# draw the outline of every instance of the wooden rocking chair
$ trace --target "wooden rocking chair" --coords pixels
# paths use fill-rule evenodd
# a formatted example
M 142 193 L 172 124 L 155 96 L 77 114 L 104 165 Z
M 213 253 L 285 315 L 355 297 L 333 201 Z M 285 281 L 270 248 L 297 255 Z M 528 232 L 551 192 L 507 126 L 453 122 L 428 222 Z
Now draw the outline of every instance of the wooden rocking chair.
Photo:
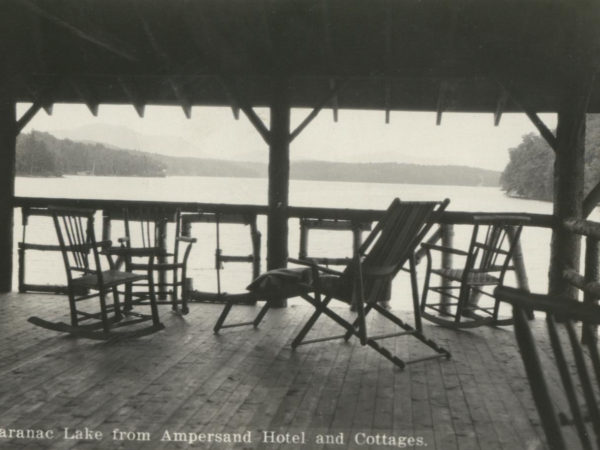
M 68 333 L 74 336 L 102 340 L 130 337 L 137 337 L 153 333 L 164 328 L 159 319 L 154 293 L 151 267 L 145 275 L 116 270 L 109 255 L 109 270 L 103 270 L 101 264 L 101 250 L 110 247 L 111 241 L 96 242 L 94 231 L 94 210 L 61 208 L 50 208 L 53 218 L 65 266 L 70 310 L 70 325 L 62 322 L 52 322 L 36 317 L 29 317 L 29 322 L 51 330 Z M 148 280 L 150 295 L 147 303 L 128 300 L 131 307 L 143 304 L 150 307 L 150 314 L 141 314 L 133 311 L 124 311 L 119 300 L 118 287 L 144 279 Z M 99 297 L 99 310 L 85 310 L 79 306 L 82 301 Z M 106 296 L 111 291 L 113 296 L 113 304 L 108 306 Z M 145 322 L 150 322 L 150 326 L 140 327 Z M 150 252 L 150 268 L 154 257 Z
M 414 250 L 431 227 L 429 220 L 434 212 L 444 210 L 449 202 L 402 202 L 395 198 L 383 217 L 354 255 L 353 259 L 342 272 L 301 260 L 289 261 L 310 267 L 273 270 L 260 276 L 248 288 L 260 298 L 267 300 L 254 321 L 224 326 L 234 326 L 252 324 L 257 327 L 271 305 L 270 299 L 277 298 L 299 296 L 314 306 L 315 311 L 292 342 L 292 348 L 311 343 L 357 336 L 361 344 L 369 346 L 401 368 L 411 363 L 441 357 L 450 358 L 450 353 L 423 335 L 420 317 L 418 290 L 415 269 Z M 391 281 L 408 261 L 411 280 L 415 324 L 414 328 L 380 305 L 380 301 L 387 298 Z M 403 335 L 413 336 L 434 350 L 435 354 L 404 362 L 376 340 Z M 344 328 L 344 335 L 309 340 L 304 339 L 322 313 Z M 399 332 L 376 336 L 368 335 L 365 317 L 373 309 L 400 328 Z M 334 299 L 355 305 L 358 317 L 352 324 L 327 306 Z M 228 310 L 226 306 L 215 327 L 215 333 L 222 327 Z
M 111 254 L 117 256 L 125 262 L 125 271 L 137 273 L 147 273 L 151 266 L 156 277 L 154 285 L 158 298 L 155 302 L 160 305 L 165 304 L 171 305 L 173 311 L 179 311 L 184 315 L 189 312 L 188 301 L 189 292 L 186 287 L 187 261 L 191 250 L 192 244 L 196 242 L 195 238 L 181 235 L 181 229 L 180 210 L 176 211 L 172 219 L 175 224 L 175 238 L 172 252 L 168 252 L 166 242 L 168 214 L 159 209 L 147 208 L 138 209 L 124 209 L 120 214 L 112 213 L 110 219 L 122 219 L 124 223 L 125 236 L 117 240 L 121 246 L 110 250 Z M 134 298 L 147 299 L 149 294 L 148 286 L 150 282 L 145 279 L 127 286 L 126 299 Z M 186 244 L 182 252 L 182 244 Z M 130 308 L 127 303 L 125 307 Z
M 496 298 L 511 304 L 513 308 L 515 334 L 531 390 L 546 438 L 548 447 L 553 450 L 590 449 L 600 449 L 600 360 L 596 328 L 600 323 L 600 306 L 594 302 L 581 302 L 571 298 L 536 294 L 513 288 L 501 286 L 495 289 Z M 528 310 L 546 311 L 546 325 L 547 335 L 541 330 L 533 334 L 527 314 Z M 599 283 L 589 283 L 584 288 L 592 290 L 595 298 L 600 296 Z M 550 349 L 540 351 L 536 341 L 548 339 Z M 577 334 L 579 327 L 586 338 L 581 343 Z
M 421 243 L 427 258 L 427 268 L 421 302 L 421 313 L 424 318 L 438 325 L 453 328 L 471 328 L 486 325 L 500 326 L 512 324 L 512 317 L 499 317 L 499 301 L 494 298 L 490 288 L 503 284 L 506 272 L 513 269 L 510 263 L 521 232 L 522 226 L 496 222 L 488 225 L 477 223 L 474 226 L 468 251 L 426 243 Z M 432 251 L 463 257 L 465 263 L 459 268 L 433 268 Z M 440 301 L 433 303 L 428 296 L 430 290 L 440 294 Z M 440 281 L 439 285 L 432 285 L 432 274 Z M 444 301 L 445 298 L 454 299 L 456 302 Z M 496 219 L 502 219 L 499 215 Z

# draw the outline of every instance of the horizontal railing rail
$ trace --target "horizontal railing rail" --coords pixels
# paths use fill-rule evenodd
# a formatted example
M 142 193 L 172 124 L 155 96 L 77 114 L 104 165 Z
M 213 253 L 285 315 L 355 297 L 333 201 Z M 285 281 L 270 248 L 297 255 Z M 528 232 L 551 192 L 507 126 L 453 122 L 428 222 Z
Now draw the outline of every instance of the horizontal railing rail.
M 269 207 L 264 205 L 187 202 L 142 201 L 138 200 L 71 199 L 63 198 L 27 197 L 16 197 L 13 202 L 13 207 L 44 207 L 49 205 L 64 206 L 71 206 L 118 212 L 124 208 L 135 208 L 152 207 L 174 212 L 178 209 L 184 212 L 206 212 L 228 214 L 245 214 L 268 215 Z M 536 214 L 516 212 L 491 213 L 485 212 L 445 211 L 433 216 L 436 223 L 461 225 L 466 224 L 504 222 L 508 220 L 514 225 L 525 225 L 529 227 L 555 228 L 560 224 L 553 215 L 545 214 Z M 303 207 L 289 206 L 288 211 L 288 217 L 295 218 L 331 219 L 361 221 L 375 221 L 380 219 L 386 210 L 312 207 Z

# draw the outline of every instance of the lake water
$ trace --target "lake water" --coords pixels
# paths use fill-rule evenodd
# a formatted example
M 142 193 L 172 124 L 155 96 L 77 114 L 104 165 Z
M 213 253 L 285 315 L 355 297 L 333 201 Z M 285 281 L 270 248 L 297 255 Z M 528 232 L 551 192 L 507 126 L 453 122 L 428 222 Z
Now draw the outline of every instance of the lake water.
M 211 177 L 168 177 L 164 178 L 68 176 L 61 178 L 16 178 L 16 196 L 172 201 L 244 204 L 265 204 L 267 199 L 267 180 Z M 405 200 L 434 200 L 451 199 L 448 210 L 461 211 L 551 213 L 552 203 L 509 198 L 499 188 L 451 186 L 336 182 L 292 180 L 290 184 L 290 206 L 385 209 L 395 196 Z M 195 224 L 191 234 L 199 240 L 192 250 L 189 266 L 189 274 L 194 280 L 194 288 L 204 291 L 216 291 L 216 275 L 214 270 L 215 224 Z M 526 227 L 522 235 L 522 243 L 531 290 L 542 292 L 546 290 L 549 253 L 550 230 Z M 33 283 L 55 283 L 64 281 L 64 269 L 59 255 L 32 251 L 27 255 L 27 281 Z M 351 232 L 311 231 L 309 253 L 313 256 L 351 256 Z M 223 225 L 221 229 L 221 247 L 224 254 L 246 255 L 251 253 L 249 230 L 245 226 Z M 228 263 L 222 273 L 223 289 L 228 292 L 241 292 L 250 280 L 252 274 L 248 264 Z M 29 242 L 56 242 L 51 222 L 48 218 L 32 218 L 27 230 Z M 393 305 L 403 309 L 411 306 L 408 275 L 400 274 L 394 284 Z M 298 220 L 291 220 L 289 227 L 289 256 L 297 256 L 299 240 Z M 470 226 L 456 226 L 455 247 L 466 248 L 470 234 Z M 261 216 L 258 227 L 263 235 L 262 267 L 265 267 L 266 220 Z M 15 219 L 15 241 L 20 240 L 22 229 L 18 210 Z M 113 231 L 113 240 L 121 235 L 118 226 Z M 419 271 L 419 276 L 423 276 L 423 266 Z M 508 277 L 509 284 L 515 281 Z

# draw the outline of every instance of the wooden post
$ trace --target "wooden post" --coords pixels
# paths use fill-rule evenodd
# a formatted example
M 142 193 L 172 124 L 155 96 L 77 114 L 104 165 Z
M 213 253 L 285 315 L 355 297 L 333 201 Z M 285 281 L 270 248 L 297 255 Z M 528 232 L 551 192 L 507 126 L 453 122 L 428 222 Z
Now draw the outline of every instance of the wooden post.
M 290 168 L 289 157 L 290 131 L 290 105 L 287 78 L 275 78 L 273 82 L 272 89 L 273 95 L 270 110 L 270 131 L 271 135 L 269 149 L 269 183 L 268 192 L 269 202 L 268 206 L 269 212 L 267 222 L 267 270 L 286 267 L 288 255 L 288 223 L 289 179 Z M 287 300 L 282 298 L 272 302 L 273 307 L 287 307 Z
M 0 165 L 0 281 L 0 292 L 10 292 L 12 287 L 13 257 L 13 221 L 14 217 L 13 206 L 14 193 L 16 152 L 16 104 L 4 90 L 0 90 L 0 149 L 2 161 Z
M 554 206 L 553 213 L 560 223 L 567 218 L 583 218 L 583 209 L 585 130 L 585 122 L 589 93 L 589 84 L 579 79 L 580 83 L 574 83 L 567 89 L 558 111 L 558 120 L 556 142 L 556 152 L 554 170 Z M 580 248 L 580 237 L 559 226 L 553 230 L 551 249 L 549 273 L 549 294 L 577 298 L 576 289 L 567 282 L 562 275 L 564 270 L 568 268 L 579 270 Z
M 454 227 L 452 224 L 444 224 L 440 227 L 442 231 L 441 236 L 441 242 L 443 247 L 453 247 Z M 452 254 L 449 252 L 443 252 L 441 258 L 441 265 L 442 269 L 452 269 Z M 445 294 L 441 294 L 440 299 L 440 311 L 447 314 L 449 309 L 448 304 L 451 303 L 452 298 Z M 452 281 L 443 276 L 442 281 L 443 292 L 447 292 L 452 283 Z
M 586 239 L 585 266 L 585 271 L 584 275 L 586 284 L 592 282 L 597 282 L 599 279 L 599 258 L 600 254 L 599 247 L 599 240 L 589 236 Z M 582 343 L 588 345 L 596 345 L 597 335 L 597 326 L 582 327 Z M 590 303 L 597 304 L 598 298 L 587 291 L 584 291 L 583 301 L 586 303 Z

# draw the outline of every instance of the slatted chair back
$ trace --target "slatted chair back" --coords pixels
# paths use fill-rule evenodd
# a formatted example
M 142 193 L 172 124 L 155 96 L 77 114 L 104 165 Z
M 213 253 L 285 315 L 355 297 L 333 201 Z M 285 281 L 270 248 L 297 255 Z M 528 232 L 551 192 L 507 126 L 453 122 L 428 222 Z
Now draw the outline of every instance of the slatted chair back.
M 467 269 L 464 273 L 473 272 L 480 272 L 482 273 L 498 271 L 501 284 L 505 274 L 513 255 L 521 233 L 522 226 L 498 224 L 483 226 L 476 224 L 474 227 L 471 240 L 469 254 L 469 259 L 466 263 Z
M 100 260 L 96 243 L 94 231 L 94 210 L 69 208 L 50 207 L 49 209 L 52 213 L 58 240 L 61 249 L 69 283 L 74 278 L 89 274 L 97 274 L 100 270 Z
M 160 246 L 161 240 L 161 231 L 166 223 L 166 219 L 163 214 L 153 209 L 133 209 L 125 208 L 123 212 L 125 235 L 127 237 L 126 246 L 134 248 L 147 248 Z
M 365 299 L 372 302 L 386 299 L 389 294 L 389 282 L 405 264 L 414 253 L 416 247 L 422 240 L 433 224 L 429 219 L 434 211 L 442 211 L 447 207 L 449 200 L 441 202 L 403 202 L 396 198 L 391 204 L 383 218 L 379 222 L 358 250 L 358 254 L 362 259 L 362 266 L 365 280 L 363 290 Z M 342 277 L 353 277 L 353 271 L 351 265 L 345 269 Z M 378 276 L 368 276 L 370 270 L 377 271 Z
M 581 343 L 577 332 L 579 328 L 587 335 L 595 335 L 595 328 L 600 322 L 600 305 L 565 298 L 534 294 L 508 287 L 498 287 L 495 292 L 496 297 L 513 305 L 515 333 L 534 400 L 538 410 L 549 448 L 563 450 L 578 448 L 587 449 L 600 449 L 600 358 L 597 339 L 589 339 L 585 344 Z M 546 329 L 533 333 L 526 312 L 530 309 L 546 312 Z M 542 341 L 544 350 L 540 351 Z

